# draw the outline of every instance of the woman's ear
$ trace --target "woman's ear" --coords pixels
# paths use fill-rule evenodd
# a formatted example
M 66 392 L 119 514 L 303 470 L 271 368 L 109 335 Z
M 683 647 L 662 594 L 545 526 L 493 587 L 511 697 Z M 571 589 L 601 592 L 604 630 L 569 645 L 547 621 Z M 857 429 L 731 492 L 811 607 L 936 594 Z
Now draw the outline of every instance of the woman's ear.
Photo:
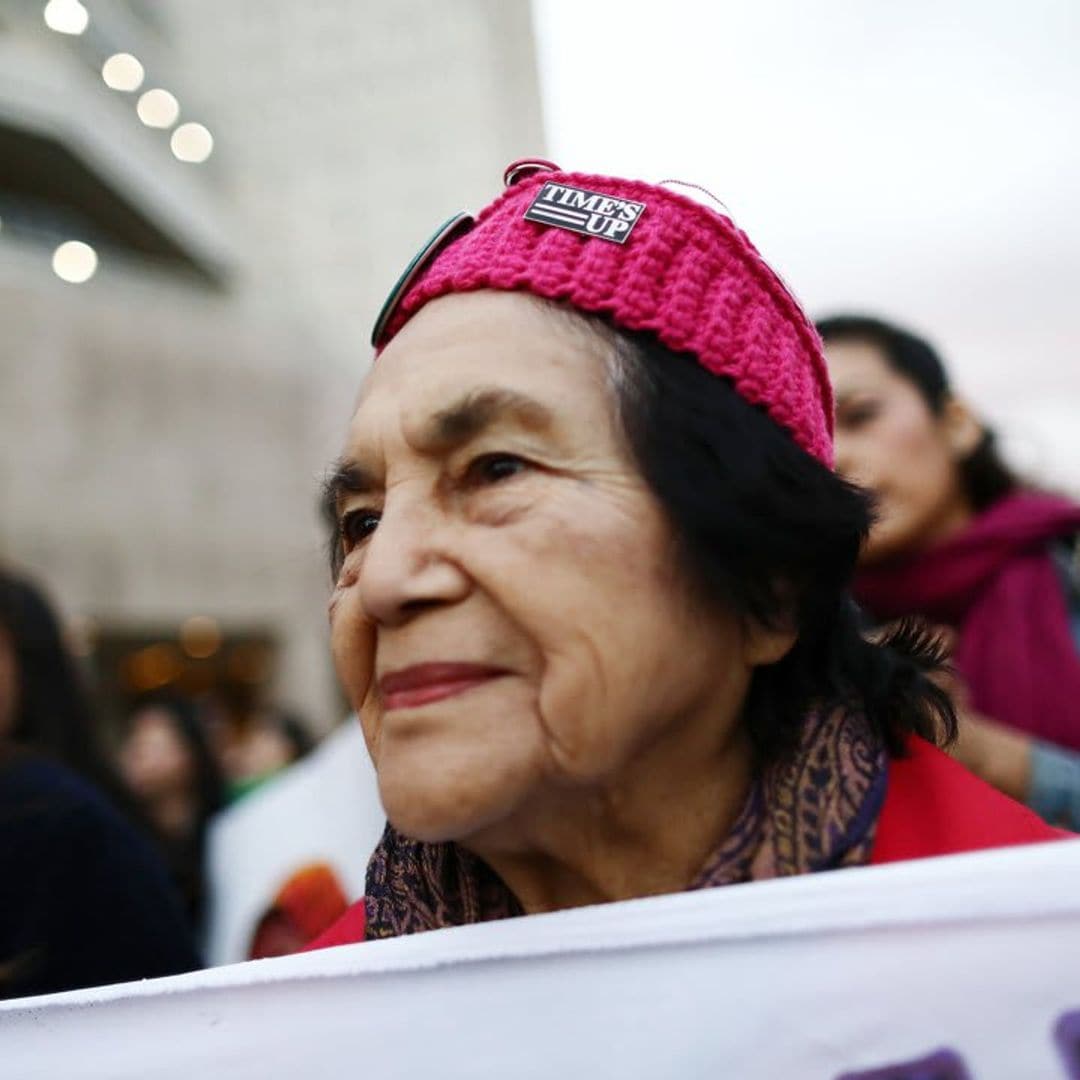
M 940 421 L 946 438 L 955 458 L 959 460 L 965 459 L 975 451 L 984 436 L 984 428 L 975 414 L 965 401 L 950 396 L 945 402 Z

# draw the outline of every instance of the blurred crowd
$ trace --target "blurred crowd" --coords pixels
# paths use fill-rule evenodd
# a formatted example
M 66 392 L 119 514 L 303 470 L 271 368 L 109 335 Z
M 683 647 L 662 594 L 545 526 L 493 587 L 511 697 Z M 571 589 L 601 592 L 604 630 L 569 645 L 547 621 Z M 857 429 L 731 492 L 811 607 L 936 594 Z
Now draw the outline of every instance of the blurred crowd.
M 132 698 L 119 730 L 106 730 L 53 604 L 42 587 L 16 571 L 0 568 L 0 959 L 0 996 L 39 993 L 187 970 L 200 966 L 211 901 L 205 879 L 207 832 L 213 817 L 307 755 L 315 743 L 305 722 L 291 711 L 271 704 L 238 713 L 210 695 L 193 697 L 165 690 Z

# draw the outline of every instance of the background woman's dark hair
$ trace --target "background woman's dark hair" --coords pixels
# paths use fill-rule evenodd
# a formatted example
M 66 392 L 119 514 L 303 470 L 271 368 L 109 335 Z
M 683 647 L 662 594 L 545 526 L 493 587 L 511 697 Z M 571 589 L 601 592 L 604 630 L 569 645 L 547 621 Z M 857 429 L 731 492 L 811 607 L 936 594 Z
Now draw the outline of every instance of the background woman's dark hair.
M 78 774 L 101 790 L 128 819 L 141 827 L 146 827 L 135 801 L 104 752 L 94 714 L 74 659 L 65 646 L 59 622 L 43 592 L 24 578 L 0 568 L 0 625 L 8 632 L 14 649 L 17 680 L 14 723 L 11 738 L 14 743 L 53 759 Z
M 909 380 L 920 392 L 933 414 L 940 415 L 952 393 L 947 373 L 938 353 L 927 341 L 899 327 L 876 318 L 858 315 L 837 315 L 818 320 L 815 324 L 824 342 L 859 341 L 875 346 L 894 370 Z M 999 455 L 993 430 L 984 427 L 984 434 L 974 451 L 959 463 L 961 482 L 968 501 L 976 512 L 984 510 L 1016 487 L 1017 479 Z
M 895 754 L 901 752 L 904 735 L 912 731 L 938 743 L 955 735 L 956 719 L 948 694 L 927 677 L 943 665 L 944 655 L 934 636 L 914 623 L 902 624 L 883 640 L 873 643 L 862 635 L 859 615 L 847 592 L 857 555 L 873 520 L 868 496 L 799 448 L 764 412 L 748 404 L 727 381 L 707 372 L 692 357 L 672 353 L 650 335 L 615 332 L 615 382 L 621 419 L 641 471 L 665 509 L 681 545 L 692 585 L 709 601 L 765 626 L 796 625 L 798 641 L 782 660 L 756 671 L 745 710 L 749 729 L 760 756 L 773 758 L 793 744 L 802 718 L 810 706 L 846 703 L 861 707 Z

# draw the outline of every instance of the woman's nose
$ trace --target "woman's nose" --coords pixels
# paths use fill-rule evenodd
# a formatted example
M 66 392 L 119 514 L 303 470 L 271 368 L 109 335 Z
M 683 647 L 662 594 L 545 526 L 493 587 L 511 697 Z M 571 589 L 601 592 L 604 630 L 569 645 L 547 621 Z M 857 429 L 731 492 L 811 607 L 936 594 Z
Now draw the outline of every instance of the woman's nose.
M 436 606 L 457 602 L 467 595 L 470 587 L 468 577 L 453 558 L 445 542 L 450 530 L 439 513 L 413 506 L 396 508 L 387 505 L 365 551 L 357 582 L 361 604 L 366 615 L 375 622 L 390 626 L 402 624 L 420 612 Z

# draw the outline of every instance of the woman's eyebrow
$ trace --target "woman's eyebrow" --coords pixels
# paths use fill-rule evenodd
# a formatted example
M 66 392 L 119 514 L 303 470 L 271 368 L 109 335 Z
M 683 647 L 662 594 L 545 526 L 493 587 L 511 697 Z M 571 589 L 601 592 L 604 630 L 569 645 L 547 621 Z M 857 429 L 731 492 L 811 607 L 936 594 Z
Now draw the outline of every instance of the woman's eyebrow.
M 339 458 L 330 468 L 322 486 L 321 504 L 324 515 L 330 522 L 335 522 L 337 517 L 337 503 L 346 494 L 367 494 L 377 487 L 372 476 L 357 461 L 347 458 Z
M 554 424 L 554 413 L 548 406 L 522 393 L 501 388 L 484 388 L 467 393 L 451 405 L 435 413 L 412 443 L 421 453 L 444 453 L 463 445 L 503 418 L 510 416 L 528 430 L 542 430 Z M 338 501 L 346 495 L 366 494 L 379 490 L 380 486 L 371 472 L 355 459 L 344 456 L 332 464 L 322 485 L 321 507 L 327 521 L 336 522 Z
M 439 410 L 423 428 L 415 441 L 416 449 L 426 453 L 444 453 L 463 445 L 500 420 L 510 416 L 528 430 L 542 430 L 554 424 L 554 413 L 550 408 L 537 400 L 519 392 L 495 387 L 471 391 L 446 408 Z

